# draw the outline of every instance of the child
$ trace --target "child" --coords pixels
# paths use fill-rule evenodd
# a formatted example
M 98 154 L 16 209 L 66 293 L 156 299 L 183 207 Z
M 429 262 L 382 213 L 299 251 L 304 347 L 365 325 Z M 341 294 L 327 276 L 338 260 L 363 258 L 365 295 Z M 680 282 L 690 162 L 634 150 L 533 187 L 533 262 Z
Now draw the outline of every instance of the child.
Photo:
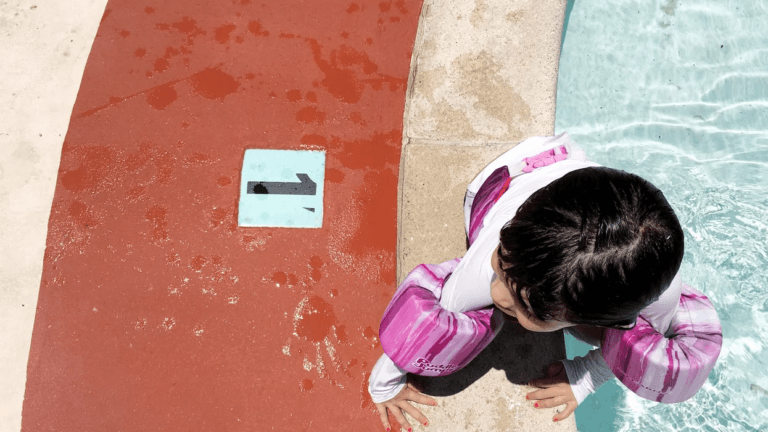
M 701 386 L 719 353 L 720 329 L 708 320 L 701 362 L 690 364 L 675 358 L 664 364 L 664 348 L 653 345 L 681 328 L 675 316 L 682 296 L 691 302 L 707 300 L 685 291 L 678 272 L 683 256 L 683 232 L 672 209 L 659 189 L 637 176 L 591 163 L 565 132 L 555 137 L 536 137 L 523 141 L 488 165 L 469 186 L 465 200 L 465 223 L 470 247 L 463 258 L 435 266 L 419 265 L 400 286 L 381 323 L 380 337 L 385 353 L 375 365 L 368 386 L 385 428 L 389 430 L 388 409 L 405 429 L 411 429 L 403 410 L 426 426 L 427 418 L 408 401 L 436 405 L 436 401 L 406 385 L 406 372 L 442 376 L 462 367 L 476 356 L 500 330 L 503 312 L 528 330 L 546 332 L 564 329 L 576 337 L 599 348 L 585 356 L 551 365 L 548 377 L 535 383 L 542 388 L 527 395 L 540 408 L 568 405 L 553 420 L 563 420 L 596 388 L 615 374 L 639 395 L 660 400 L 691 397 L 680 387 Z M 662 352 L 657 366 L 673 368 L 673 372 L 650 369 L 636 357 Z M 675 384 L 674 379 L 683 375 L 685 383 Z M 641 345 L 646 351 L 635 352 Z

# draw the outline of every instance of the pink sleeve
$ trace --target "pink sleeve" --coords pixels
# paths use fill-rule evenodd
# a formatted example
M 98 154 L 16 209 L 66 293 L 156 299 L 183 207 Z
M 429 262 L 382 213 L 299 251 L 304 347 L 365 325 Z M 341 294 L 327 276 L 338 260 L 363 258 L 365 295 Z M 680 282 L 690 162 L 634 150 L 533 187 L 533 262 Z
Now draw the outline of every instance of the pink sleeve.
M 385 312 L 379 331 L 382 348 L 397 366 L 409 372 L 421 375 L 432 376 L 447 375 L 465 366 L 489 344 L 504 322 L 498 317 L 494 320 L 493 307 L 462 313 L 449 311 L 440 306 L 439 300 L 444 282 L 459 263 L 459 258 L 437 265 L 419 265 L 409 274 L 400 286 Z

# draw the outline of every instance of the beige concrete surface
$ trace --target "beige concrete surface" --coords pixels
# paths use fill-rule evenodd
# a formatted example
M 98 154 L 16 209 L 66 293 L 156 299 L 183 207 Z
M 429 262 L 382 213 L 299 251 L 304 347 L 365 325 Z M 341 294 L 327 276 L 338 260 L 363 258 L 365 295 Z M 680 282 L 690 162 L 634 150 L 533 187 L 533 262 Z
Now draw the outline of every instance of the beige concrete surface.
M 567 0 L 425 0 L 414 50 L 405 109 L 403 146 L 401 162 L 398 238 L 398 276 L 400 281 L 418 263 L 438 263 L 463 255 L 466 249 L 462 204 L 466 186 L 488 162 L 527 137 L 554 134 L 556 88 L 562 29 Z M 417 426 L 416 430 L 437 432 L 460 431 L 576 431 L 574 415 L 559 424 L 551 421 L 557 409 L 536 409 L 523 396 L 533 389 L 525 384 L 531 379 L 540 376 L 547 365 L 566 356 L 562 333 L 531 333 L 509 322 L 491 345 L 465 369 L 446 377 L 428 380 L 416 377 L 427 393 L 438 397 L 440 407 L 424 409 L 431 423 L 429 427 Z
M 57 174 L 61 148 L 88 55 L 106 4 L 106 0 L 69 0 L 65 2 L 25 0 L 0 2 L 0 76 L 3 82 L 0 86 L 0 221 L 0 431 L 9 432 L 20 430 L 27 361 L 41 275 L 48 220 Z
M 447 0 L 443 1 L 425 0 L 413 53 L 410 84 L 406 105 L 405 134 L 410 140 L 431 140 L 443 142 L 518 142 L 530 136 L 553 133 L 554 128 L 557 73 L 566 0 Z

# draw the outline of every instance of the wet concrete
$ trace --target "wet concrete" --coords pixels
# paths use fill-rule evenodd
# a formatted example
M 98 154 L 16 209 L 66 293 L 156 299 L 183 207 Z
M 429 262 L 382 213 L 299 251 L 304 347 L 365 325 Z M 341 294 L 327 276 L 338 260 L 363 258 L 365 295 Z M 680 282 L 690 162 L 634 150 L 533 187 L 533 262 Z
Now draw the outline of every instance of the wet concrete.
M 329 430 L 342 425 L 371 430 L 379 425 L 366 391 L 367 375 L 380 352 L 375 327 L 396 286 L 396 207 L 403 110 L 410 56 L 420 8 L 420 2 L 343 1 L 259 3 L 247 0 L 188 3 L 154 1 L 139 3 L 117 0 L 108 2 L 85 72 L 63 148 L 50 221 L 28 369 L 22 424 L 24 431 L 63 430 Z M 325 218 L 322 229 L 238 228 L 236 210 L 243 153 L 249 148 L 326 150 Z

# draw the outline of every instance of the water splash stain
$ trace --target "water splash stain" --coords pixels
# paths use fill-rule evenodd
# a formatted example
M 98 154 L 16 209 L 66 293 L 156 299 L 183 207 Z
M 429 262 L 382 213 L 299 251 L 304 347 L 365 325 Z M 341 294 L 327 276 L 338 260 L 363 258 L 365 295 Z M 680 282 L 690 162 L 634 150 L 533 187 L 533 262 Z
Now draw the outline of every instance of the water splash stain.
M 100 24 L 104 23 L 104 22 L 112 12 L 112 9 L 106 8 L 108 9 L 105 9 L 104 13 L 101 19 Z
M 340 343 L 345 344 L 349 343 L 348 339 L 345 325 L 339 325 L 335 326 L 335 334 Z
M 176 101 L 178 95 L 173 85 L 171 84 L 157 87 L 146 94 L 146 102 L 153 108 L 157 110 L 163 110 L 175 101 Z
M 287 277 L 286 273 L 282 272 L 275 272 L 272 276 L 271 281 L 278 287 L 282 287 L 286 285 L 287 281 Z
M 286 92 L 286 97 L 289 101 L 294 102 L 298 101 L 302 99 L 301 91 L 297 89 L 293 89 Z
M 382 169 L 388 166 L 398 166 L 400 155 L 400 141 L 402 138 L 402 134 L 400 130 L 393 130 L 385 133 L 377 132 L 368 140 L 364 139 L 349 141 L 333 140 L 331 146 L 334 156 L 338 157 L 345 167 L 357 170 L 360 169 Z M 371 150 L 376 148 L 376 152 Z
M 363 375 L 360 385 L 360 394 L 361 402 L 360 409 L 370 409 L 374 407 L 374 404 L 368 391 L 368 384 L 370 377 L 370 371 L 366 371 Z
M 346 10 L 347 13 L 351 14 L 360 10 L 360 6 L 356 3 L 351 3 L 349 7 Z
M 405 5 L 405 1 L 403 0 L 397 0 L 396 2 L 395 0 L 395 5 L 399 12 L 404 15 L 408 14 L 408 10 Z
M 357 77 L 354 71 L 347 69 L 340 68 L 337 63 L 337 59 L 332 52 L 330 60 L 324 60 L 322 57 L 322 47 L 317 40 L 311 39 L 307 39 L 313 52 L 315 62 L 320 70 L 326 75 L 321 83 L 329 93 L 338 99 L 348 103 L 356 103 L 361 97 L 364 86 Z
M 367 83 L 375 90 L 382 90 L 384 84 L 388 84 L 390 91 L 400 90 L 405 91 L 407 80 L 377 73 L 378 65 L 371 61 L 367 54 L 356 50 L 346 45 L 342 45 L 339 49 L 332 50 L 327 59 L 323 58 L 321 45 L 316 39 L 306 39 L 312 49 L 314 61 L 325 77 L 320 83 L 331 95 L 346 103 L 357 103 L 360 99 Z M 361 77 L 360 74 L 370 77 Z
M 270 32 L 263 30 L 260 21 L 250 21 L 248 27 L 249 32 L 257 36 L 261 37 L 265 37 L 269 36 Z
M 311 270 L 310 275 L 310 279 L 315 282 L 320 281 L 323 275 L 321 269 L 324 264 L 323 260 L 318 256 L 312 256 L 310 260 L 309 265 Z
M 199 255 L 194 257 L 190 263 L 190 268 L 191 268 L 196 272 L 201 272 L 203 268 L 207 263 L 208 262 L 207 258 L 201 255 Z
M 155 8 L 148 6 L 147 5 L 144 10 L 146 14 L 153 14 L 155 12 Z
M 62 186 L 67 190 L 74 193 L 83 191 L 89 189 L 94 189 L 105 182 L 105 180 L 109 173 L 109 167 L 113 164 L 114 156 L 112 150 L 105 146 L 95 146 L 71 147 L 65 143 L 63 147 L 63 153 L 65 154 L 71 151 L 76 160 L 80 162 L 79 167 L 73 170 L 61 170 L 63 171 L 60 177 Z
M 223 100 L 226 96 L 231 94 L 238 90 L 239 84 L 231 75 L 227 74 L 216 68 L 208 68 L 191 76 L 190 81 L 193 88 L 196 93 L 204 98 L 213 100 L 216 99 Z
M 185 47 L 181 47 L 181 49 L 177 49 L 173 47 L 170 46 L 166 48 L 163 58 L 167 60 L 173 57 L 180 55 L 181 53 L 190 54 L 191 52 Z
M 163 58 L 157 58 L 154 63 L 153 66 L 153 70 L 158 73 L 160 73 L 166 71 L 169 67 L 169 63 L 167 59 Z
M 336 322 L 336 317 L 330 304 L 323 299 L 317 296 L 311 296 L 304 299 L 300 302 L 294 315 L 294 329 L 297 336 L 304 338 L 311 342 L 322 342 L 330 332 L 331 328 Z
M 69 215 L 74 219 L 76 226 L 91 228 L 97 226 L 99 222 L 93 215 L 84 202 L 76 201 L 71 203 L 69 207 Z
M 327 144 L 327 140 L 325 137 L 315 134 L 304 135 L 300 140 L 301 144 L 316 146 L 321 147 L 325 147 Z
M 303 123 L 316 123 L 323 124 L 326 116 L 326 114 L 314 107 L 306 107 L 299 110 L 296 114 L 296 120 Z
M 224 25 L 219 27 L 214 30 L 215 39 L 218 43 L 222 44 L 226 43 L 229 39 L 230 33 L 236 29 L 236 25 L 232 24 L 227 24 L 229 25 Z
M 308 391 L 310 391 L 313 387 L 313 381 L 310 379 L 303 379 L 301 385 L 301 390 L 305 392 Z
M 146 54 L 146 49 L 142 48 L 137 48 L 134 53 L 135 57 L 142 59 Z
M 367 172 L 364 178 L 364 186 L 358 190 L 359 194 L 357 198 L 360 214 L 360 223 L 351 240 L 347 245 L 352 253 L 357 256 L 369 254 L 379 254 L 378 260 L 382 261 L 381 268 L 386 267 L 383 254 L 387 251 L 395 250 L 397 233 L 396 226 L 390 222 L 397 217 L 397 175 L 387 170 L 375 172 Z
M 206 32 L 197 26 L 197 21 L 188 17 L 183 17 L 182 21 L 177 22 L 172 24 L 171 26 L 179 31 L 179 32 L 188 34 L 191 38 L 193 36 L 206 34 Z

